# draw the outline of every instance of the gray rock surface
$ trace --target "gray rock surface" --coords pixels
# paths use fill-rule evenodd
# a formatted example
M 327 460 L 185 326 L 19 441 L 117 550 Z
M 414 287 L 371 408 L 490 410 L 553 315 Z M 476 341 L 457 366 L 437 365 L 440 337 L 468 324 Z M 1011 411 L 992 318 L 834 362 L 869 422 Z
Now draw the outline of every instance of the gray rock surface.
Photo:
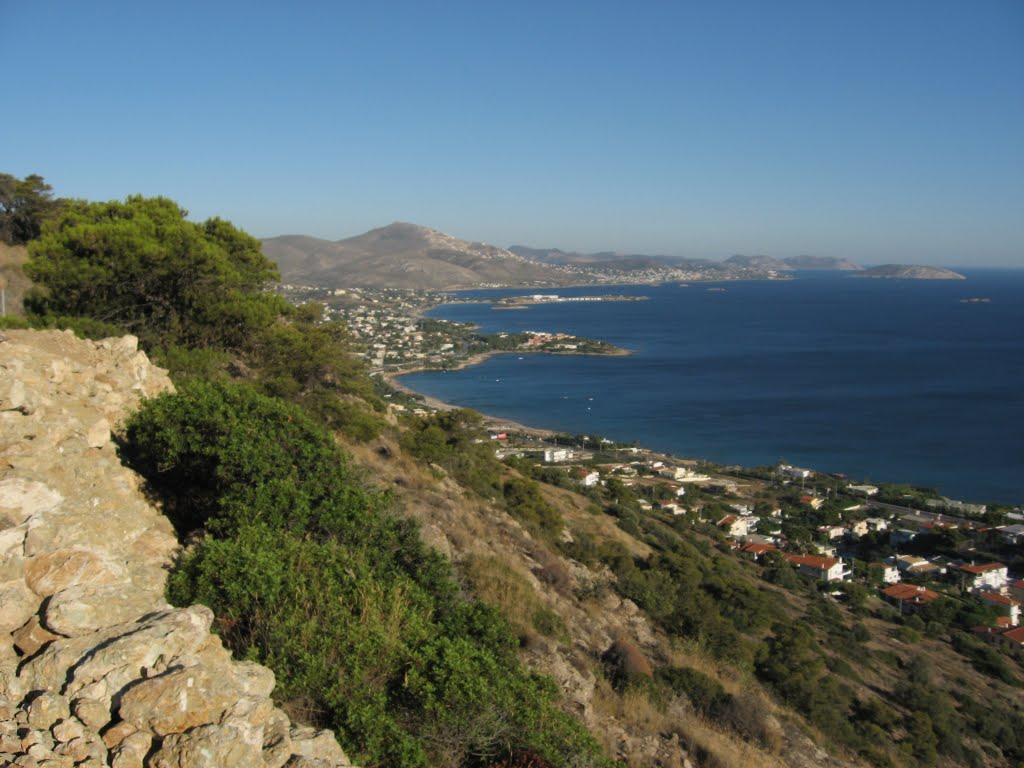
M 206 607 L 173 608 L 163 599 L 167 570 L 179 548 L 170 522 L 143 496 L 140 478 L 121 464 L 111 437 L 141 400 L 172 388 L 165 372 L 151 365 L 132 336 L 89 343 L 64 332 L 4 331 L 0 336 L 0 764 L 132 768 L 279 768 L 286 764 L 314 764 L 334 768 L 351 765 L 330 732 L 294 727 L 270 697 L 275 681 L 270 670 L 248 662 L 235 662 L 210 632 L 213 615 Z

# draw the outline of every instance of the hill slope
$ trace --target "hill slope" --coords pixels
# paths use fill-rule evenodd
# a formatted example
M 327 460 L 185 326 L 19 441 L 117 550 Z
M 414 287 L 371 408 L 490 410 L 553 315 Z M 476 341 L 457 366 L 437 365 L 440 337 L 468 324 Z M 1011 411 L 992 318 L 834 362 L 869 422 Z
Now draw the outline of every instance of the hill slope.
M 477 242 L 470 242 L 418 225 L 397 222 L 351 238 L 335 241 L 292 235 L 263 240 L 263 253 L 277 264 L 285 282 L 310 282 L 327 286 L 415 288 L 441 290 L 490 286 L 563 285 L 580 282 L 579 275 L 572 276 L 558 267 L 534 262 L 501 248 Z
M 928 266 L 916 265 L 886 264 L 869 268 L 859 273 L 856 277 L 875 278 L 914 279 L 949 279 L 960 280 L 967 279 L 963 275 L 948 269 Z

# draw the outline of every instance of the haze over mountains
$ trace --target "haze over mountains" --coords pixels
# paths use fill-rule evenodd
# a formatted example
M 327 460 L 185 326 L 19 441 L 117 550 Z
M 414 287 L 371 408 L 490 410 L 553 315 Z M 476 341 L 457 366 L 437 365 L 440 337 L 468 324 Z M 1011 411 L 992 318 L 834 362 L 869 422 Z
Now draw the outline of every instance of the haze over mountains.
M 283 281 L 333 287 L 389 288 L 443 290 L 495 287 L 551 287 L 608 283 L 648 282 L 778 277 L 778 273 L 804 269 L 862 272 L 865 268 L 847 259 L 803 255 L 781 259 L 760 255 L 735 255 L 724 261 L 610 252 L 584 253 L 516 245 L 506 248 L 464 240 L 430 228 L 408 223 L 396 222 L 350 238 L 334 241 L 299 235 L 286 235 L 263 240 L 263 253 L 278 265 Z M 916 278 L 926 276 L 922 270 L 891 272 L 885 276 Z
M 417 288 L 445 290 L 493 285 L 566 285 L 575 282 L 564 269 L 528 260 L 505 249 L 478 242 L 469 242 L 432 229 L 408 223 L 398 222 L 349 238 L 333 242 L 295 234 L 263 240 L 263 254 L 277 263 L 283 280 L 290 282 L 310 282 L 330 286 Z

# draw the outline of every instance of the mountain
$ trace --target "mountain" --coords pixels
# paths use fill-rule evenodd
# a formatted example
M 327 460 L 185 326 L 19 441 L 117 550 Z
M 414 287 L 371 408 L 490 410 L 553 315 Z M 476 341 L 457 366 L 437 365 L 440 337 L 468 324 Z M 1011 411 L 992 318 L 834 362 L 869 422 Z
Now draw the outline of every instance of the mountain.
M 660 255 L 624 254 L 612 251 L 604 251 L 592 253 L 567 252 L 557 248 L 535 248 L 519 245 L 514 245 L 507 248 L 510 252 L 531 260 L 549 264 L 593 267 L 602 269 L 639 270 L 687 267 L 721 267 L 721 263 L 703 259 L 686 259 Z
M 738 267 L 747 268 L 781 270 L 788 270 L 793 268 L 787 263 L 769 256 L 759 255 L 748 256 L 740 255 L 733 255 L 724 262 Z
M 966 279 L 965 275 L 946 269 L 936 267 L 917 265 L 886 264 L 869 268 L 859 273 L 856 277 L 875 278 L 961 280 Z
M 782 259 L 788 267 L 793 269 L 824 270 L 860 270 L 864 268 L 859 265 L 846 259 L 831 257 L 800 255 L 801 256 L 789 257 Z
M 335 241 L 292 235 L 263 240 L 263 253 L 278 265 L 283 280 L 287 282 L 311 282 L 326 286 L 414 288 L 445 290 L 491 286 L 553 286 L 580 283 L 579 275 L 571 276 L 559 267 L 530 260 L 504 249 L 478 242 L 469 242 L 432 229 L 408 223 L 397 222 L 351 238 Z

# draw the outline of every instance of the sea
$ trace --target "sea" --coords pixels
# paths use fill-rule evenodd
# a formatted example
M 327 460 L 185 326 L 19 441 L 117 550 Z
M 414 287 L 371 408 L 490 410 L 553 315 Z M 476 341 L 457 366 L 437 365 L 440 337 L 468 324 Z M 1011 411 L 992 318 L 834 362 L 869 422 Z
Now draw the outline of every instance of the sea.
M 489 303 L 451 303 L 431 309 L 430 316 L 478 325 L 483 332 L 549 331 L 602 339 L 632 352 L 628 357 L 504 354 L 459 371 L 424 371 L 403 376 L 404 385 L 450 403 L 523 424 L 635 444 L 664 453 L 730 465 L 761 466 L 782 462 L 845 475 L 855 481 L 907 483 L 936 489 L 945 496 L 975 502 L 1014 504 L 1024 503 L 1024 269 L 960 269 L 967 281 L 856 278 L 842 272 L 797 272 L 791 280 L 594 287 L 545 290 L 562 296 L 643 295 L 647 301 L 547 303 L 513 311 L 493 309 Z M 496 298 L 533 292 L 519 289 L 459 292 L 452 301 Z

